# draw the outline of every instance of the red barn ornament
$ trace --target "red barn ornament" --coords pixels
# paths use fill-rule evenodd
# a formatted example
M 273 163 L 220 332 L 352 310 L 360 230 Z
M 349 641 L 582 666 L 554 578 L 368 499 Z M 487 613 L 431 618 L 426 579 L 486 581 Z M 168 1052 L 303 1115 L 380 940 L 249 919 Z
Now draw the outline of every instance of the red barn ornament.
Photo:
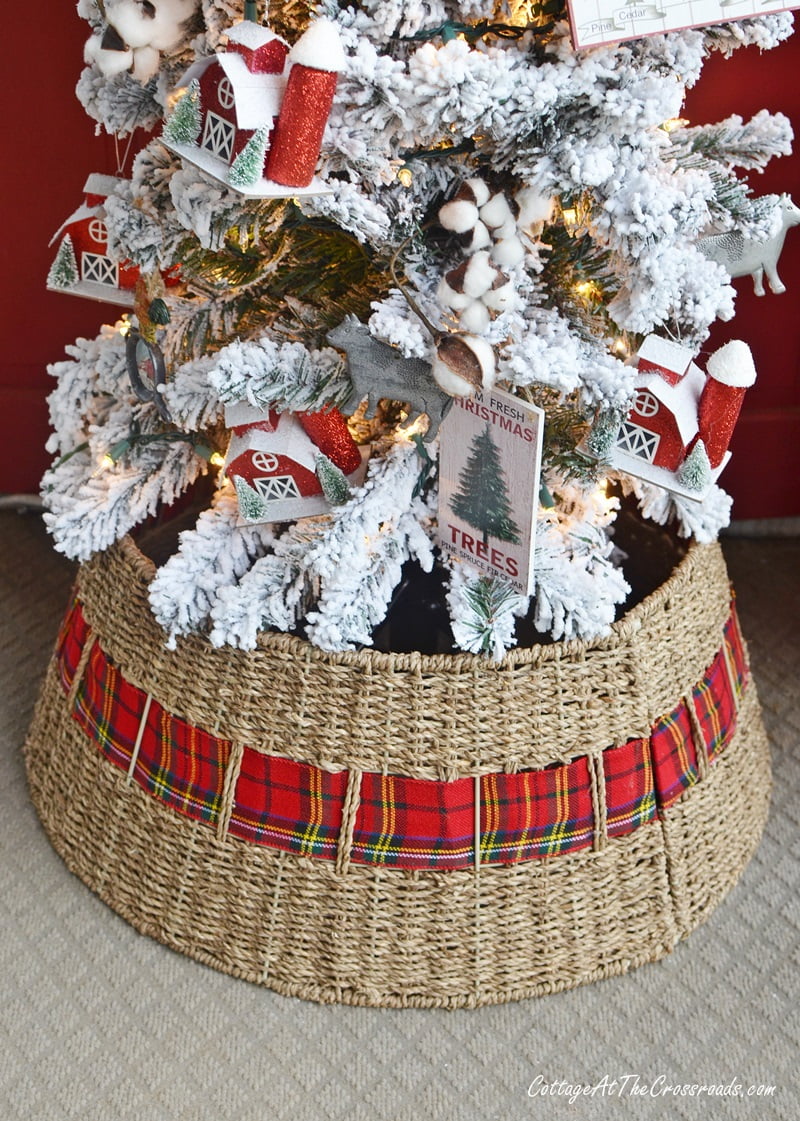
M 748 345 L 737 339 L 726 344 L 708 358 L 705 374 L 694 362 L 692 350 L 653 335 L 646 337 L 638 353 L 634 400 L 626 416 L 611 425 L 601 415 L 583 448 L 622 471 L 691 499 L 702 500 L 731 458 L 728 448 L 746 390 L 755 382 L 756 372 Z
M 106 198 L 113 193 L 120 180 L 110 175 L 92 173 L 84 185 L 84 201 L 66 220 L 52 238 L 50 245 L 60 238 L 58 251 L 48 274 L 47 288 L 129 307 L 133 305 L 135 286 L 139 276 L 139 269 L 128 261 L 119 263 L 108 255 L 108 235 L 104 205 Z
M 225 408 L 225 422 L 233 431 L 226 458 L 225 473 L 233 482 L 237 492 L 241 518 L 250 523 L 287 521 L 328 512 L 330 508 L 318 474 L 320 455 L 325 456 L 344 476 L 351 487 L 363 483 L 368 454 L 356 445 L 341 414 L 335 409 L 312 413 L 264 411 L 243 403 Z
M 313 175 L 321 150 L 323 133 L 331 110 L 338 74 L 346 61 L 336 24 L 322 17 L 310 25 L 293 48 L 267 28 L 247 20 L 232 26 L 227 34 L 227 48 L 194 63 L 181 78 L 182 97 L 197 98 L 197 126 L 195 139 L 186 139 L 177 122 L 180 100 L 165 126 L 161 141 L 171 150 L 227 186 L 247 197 L 264 198 L 327 194 L 330 189 Z
M 91 173 L 84 184 L 84 201 L 53 235 L 50 245 L 60 238 L 58 250 L 48 273 L 46 286 L 48 290 L 63 292 L 126 307 L 133 307 L 135 290 L 140 274 L 139 268 L 127 259 L 120 262 L 109 256 L 105 201 L 115 190 L 122 180 L 111 175 Z M 161 273 L 167 287 L 180 283 L 176 268 Z

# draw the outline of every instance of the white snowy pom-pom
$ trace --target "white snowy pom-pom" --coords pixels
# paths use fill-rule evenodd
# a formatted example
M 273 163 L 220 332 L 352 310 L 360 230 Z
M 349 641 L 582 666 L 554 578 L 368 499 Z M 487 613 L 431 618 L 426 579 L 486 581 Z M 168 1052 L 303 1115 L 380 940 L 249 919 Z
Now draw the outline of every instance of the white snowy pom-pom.
M 524 260 L 525 250 L 521 241 L 517 236 L 504 239 L 496 243 L 491 252 L 491 259 L 502 268 L 514 268 Z
M 498 272 L 493 286 L 482 295 L 481 300 L 489 310 L 500 312 L 514 308 L 518 302 L 518 294 L 512 281 L 504 273 Z
M 479 219 L 478 207 L 472 202 L 459 199 L 454 199 L 443 205 L 439 212 L 439 221 L 444 228 L 452 232 L 460 234 L 465 233 L 473 228 Z
M 84 48 L 84 61 L 89 65 L 94 64 L 105 77 L 112 77 L 130 69 L 133 62 L 133 52 L 129 49 L 114 50 L 103 48 L 101 35 L 93 35 L 87 41 Z
M 489 200 L 490 192 L 488 187 L 484 180 L 476 177 L 472 177 L 464 181 L 455 197 L 467 199 L 473 202 L 480 208 Z
M 711 355 L 706 364 L 707 374 L 722 384 L 732 387 L 747 388 L 753 385 L 756 379 L 756 371 L 750 347 L 741 340 L 731 340 Z
M 461 246 L 465 253 L 470 254 L 482 249 L 488 248 L 492 243 L 492 239 L 488 229 L 482 221 L 478 220 L 473 227 L 462 234 L 458 235 L 458 239 Z
M 527 230 L 533 227 L 540 228 L 551 219 L 554 207 L 555 198 L 544 195 L 535 188 L 527 187 L 518 191 L 514 197 L 519 210 L 517 218 L 517 225 L 520 230 Z
M 436 293 L 439 304 L 444 307 L 459 311 L 469 306 L 474 299 L 467 295 L 461 290 L 454 289 L 448 282 L 447 277 L 443 277 L 440 281 Z
M 506 196 L 502 193 L 498 193 L 490 198 L 480 209 L 480 218 L 490 229 L 494 230 L 504 225 L 509 219 L 513 221 L 514 216 Z
M 485 303 L 480 300 L 473 300 L 461 312 L 459 318 L 460 327 L 477 335 L 483 334 L 488 328 L 491 321 L 489 311 Z
M 439 339 L 432 364 L 432 374 L 438 385 L 447 393 L 453 396 L 473 396 L 478 388 L 489 389 L 494 384 L 496 372 L 494 351 L 486 340 L 472 335 L 446 335 Z
M 310 25 L 290 51 L 289 60 L 292 65 L 299 65 L 309 69 L 331 73 L 340 73 L 346 67 L 346 58 L 337 26 L 333 21 L 325 17 L 320 17 Z

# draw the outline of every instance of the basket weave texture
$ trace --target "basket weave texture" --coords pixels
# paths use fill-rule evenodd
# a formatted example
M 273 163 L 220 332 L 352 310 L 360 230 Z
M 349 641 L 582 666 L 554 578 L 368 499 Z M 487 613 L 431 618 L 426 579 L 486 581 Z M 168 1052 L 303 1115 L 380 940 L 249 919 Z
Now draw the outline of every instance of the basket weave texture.
M 767 745 L 752 681 L 738 699 L 735 731 L 713 762 L 697 734 L 699 780 L 655 818 L 622 836 L 608 836 L 600 786 L 594 792 L 594 836 L 591 846 L 541 859 L 439 871 L 387 867 L 317 859 L 228 836 L 224 811 L 217 828 L 175 813 L 110 765 L 73 716 L 76 685 L 66 693 L 53 658 L 25 748 L 32 797 L 53 844 L 72 870 L 135 928 L 211 966 L 289 994 L 324 1001 L 400 1006 L 473 1006 L 541 994 L 625 971 L 664 954 L 709 914 L 738 878 L 758 842 L 766 818 L 770 781 Z M 499 665 L 468 655 L 327 654 L 290 635 L 265 635 L 254 653 L 215 649 L 200 636 L 182 641 L 170 652 L 146 602 L 153 566 L 128 539 L 82 568 L 77 587 L 93 639 L 129 682 L 199 729 L 253 750 L 357 777 L 364 772 L 446 782 L 495 773 L 535 770 L 583 756 L 602 774 L 603 751 L 649 733 L 700 682 L 721 647 L 732 604 L 727 575 L 719 546 L 692 546 L 666 583 L 615 624 L 608 638 L 511 651 Z M 232 801 L 235 772 L 224 795 Z

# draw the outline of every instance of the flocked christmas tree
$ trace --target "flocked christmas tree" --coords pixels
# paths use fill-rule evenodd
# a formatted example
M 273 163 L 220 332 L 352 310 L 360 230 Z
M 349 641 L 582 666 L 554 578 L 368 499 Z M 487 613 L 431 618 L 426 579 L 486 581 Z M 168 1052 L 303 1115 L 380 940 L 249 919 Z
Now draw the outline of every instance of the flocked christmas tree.
M 765 241 L 778 229 L 779 198 L 754 199 L 734 169 L 756 169 L 790 148 L 791 126 L 779 113 L 696 128 L 679 119 L 685 87 L 697 81 L 707 52 L 773 46 L 791 34 L 787 13 L 575 51 L 561 0 L 447 0 L 273 5 L 258 22 L 235 0 L 161 0 L 158 41 L 117 56 L 105 46 L 103 5 L 79 0 L 93 36 L 77 92 L 88 113 L 115 135 L 164 127 L 135 157 L 131 174 L 105 202 L 109 253 L 142 269 L 134 316 L 68 348 L 69 359 L 53 365 L 51 468 L 43 481 L 48 525 L 60 550 L 81 561 L 104 549 L 209 476 L 212 497 L 151 584 L 151 606 L 169 641 L 189 632 L 207 633 L 213 643 L 253 647 L 260 630 L 304 628 L 311 642 L 334 651 L 370 643 L 410 560 L 442 567 L 455 637 L 464 648 L 500 653 L 515 642 L 514 618 L 527 612 L 539 631 L 557 638 L 602 634 L 622 608 L 629 588 L 611 538 L 618 501 L 606 497 L 609 482 L 637 499 L 645 516 L 709 542 L 730 517 L 730 500 L 716 484 L 699 501 L 606 465 L 620 422 L 636 401 L 634 354 L 650 333 L 697 352 L 715 319 L 734 313 L 729 272 L 696 244 L 712 231 Z M 458 561 L 448 567 L 434 548 L 437 503 L 436 440 L 409 412 L 442 413 L 441 397 L 487 391 L 495 384 L 544 409 L 547 416 L 532 603 Z M 138 337 L 164 360 L 162 409 L 130 389 L 127 354 Z M 345 440 L 335 411 L 355 393 L 341 333 L 355 345 L 361 324 L 360 360 L 375 367 L 369 402 L 351 414 Z M 496 510 L 505 534 L 518 530 L 500 487 Z M 177 266 L 182 284 L 161 292 L 153 278 Z M 414 371 L 414 391 L 398 403 L 397 379 Z M 138 5 L 121 1 L 112 10 L 137 19 Z M 257 181 L 267 186 L 253 196 L 236 189 Z M 233 464 L 232 431 L 245 449 Z M 285 516 L 287 494 L 299 512 Z

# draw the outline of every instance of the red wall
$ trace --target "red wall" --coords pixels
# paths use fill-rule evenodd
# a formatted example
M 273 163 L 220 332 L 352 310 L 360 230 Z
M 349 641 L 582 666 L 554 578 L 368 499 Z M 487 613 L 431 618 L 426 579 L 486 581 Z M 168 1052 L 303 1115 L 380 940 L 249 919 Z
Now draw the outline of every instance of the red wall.
M 800 349 L 800 315 L 796 309 L 800 294 L 800 225 L 789 230 L 779 264 L 779 274 L 788 291 L 776 296 L 767 288 L 764 297 L 755 297 L 751 278 L 736 279 L 736 316 L 728 324 L 716 324 L 706 349 L 712 350 L 731 338 L 742 338 L 751 346 L 758 373 L 756 385 L 748 392 L 731 444 L 732 459 L 719 482 L 734 498 L 735 519 L 800 516 Z M 796 35 L 776 49 L 762 54 L 754 46 L 738 51 L 729 61 L 715 54 L 706 64 L 697 87 L 687 97 L 684 115 L 696 124 L 720 120 L 735 113 L 747 120 L 761 108 L 784 112 L 792 121 L 797 133 L 793 155 L 771 160 L 763 174 L 753 173 L 749 179 L 755 195 L 787 192 L 800 204 L 800 26 Z
M 83 184 L 90 171 L 115 172 L 114 142 L 103 134 L 100 138 L 74 96 L 87 30 L 71 5 L 56 4 L 48 9 L 47 49 L 43 65 L 30 50 L 7 51 L 6 128 L 12 131 L 13 156 L 0 185 L 0 199 L 5 227 L 1 250 L 3 346 L 0 362 L 0 423 L 6 453 L 2 492 L 33 491 L 48 460 L 43 447 L 48 432 L 45 399 L 51 385 L 44 366 L 62 356 L 65 346 L 80 335 L 93 337 L 102 323 L 116 321 L 121 309 L 45 290 L 45 278 L 56 247 L 48 248 L 49 238 L 81 201 Z M 718 326 L 710 345 L 713 349 L 728 337 L 744 337 L 753 349 L 760 377 L 750 394 L 732 444 L 733 458 L 721 481 L 734 494 L 736 518 L 800 514 L 800 402 L 800 317 L 793 310 L 800 291 L 800 227 L 789 232 L 779 271 L 789 290 L 784 296 L 754 297 L 749 279 L 738 281 L 737 315 L 732 324 Z M 747 118 L 760 108 L 780 109 L 800 123 L 800 34 L 776 50 L 762 55 L 754 47 L 738 52 L 729 62 L 716 55 L 709 60 L 697 89 L 690 93 L 685 113 L 694 123 L 722 118 L 735 112 Z M 800 205 L 800 154 L 772 162 L 764 175 L 753 178 L 757 193 L 789 191 Z M 27 6 L 14 3 L 5 11 L 8 43 L 27 43 L 32 35 Z M 135 137 L 134 150 L 145 140 Z
M 79 336 L 93 337 L 102 323 L 118 320 L 121 309 L 45 290 L 46 275 L 57 248 L 46 243 L 83 199 L 83 183 L 91 171 L 115 172 L 114 143 L 109 137 L 94 137 L 94 122 L 86 115 L 73 93 L 82 65 L 82 51 L 88 25 L 78 17 L 72 4 L 48 5 L 46 39 L 29 48 L 7 49 L 5 129 L 9 143 L 0 184 L 0 207 L 4 228 L 0 246 L 2 349 L 0 353 L 0 429 L 3 438 L 4 468 L 0 491 L 8 493 L 37 491 L 40 476 L 49 459 L 43 448 L 48 434 L 46 396 L 54 384 L 45 371 L 46 364 L 63 356 L 65 346 Z M 16 3 L 4 9 L 8 44 L 28 44 L 42 34 L 32 27 L 29 6 Z

